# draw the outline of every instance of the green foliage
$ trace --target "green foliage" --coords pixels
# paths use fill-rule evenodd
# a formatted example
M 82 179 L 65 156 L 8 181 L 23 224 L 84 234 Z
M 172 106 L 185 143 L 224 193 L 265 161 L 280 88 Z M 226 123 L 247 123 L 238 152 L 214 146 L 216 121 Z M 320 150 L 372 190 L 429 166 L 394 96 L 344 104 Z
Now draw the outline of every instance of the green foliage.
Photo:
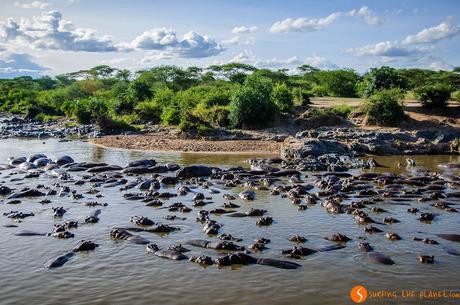
M 341 97 L 356 97 L 356 85 L 360 79 L 359 75 L 353 70 L 334 70 L 332 71 L 318 71 L 315 76 L 317 80 L 319 86 L 324 90 L 322 95 Z
M 363 83 L 358 85 L 361 96 L 369 97 L 377 91 L 387 89 L 396 88 L 403 89 L 401 90 L 407 89 L 407 81 L 398 70 L 387 66 L 385 66 L 378 68 L 372 68 L 364 77 Z
M 453 71 L 436 71 L 420 69 L 395 69 L 387 67 L 373 69 L 362 77 L 352 70 L 342 69 L 327 71 L 306 65 L 298 67 L 296 74 L 289 74 L 284 70 L 259 69 L 250 65 L 238 63 L 230 63 L 222 65 L 214 65 L 206 68 L 194 67 L 161 66 L 133 73 L 103 65 L 57 76 L 34 78 L 27 76 L 18 77 L 13 79 L 0 79 L 0 111 L 18 113 L 42 120 L 48 120 L 63 116 L 73 118 L 82 123 L 96 123 L 102 128 L 117 128 L 123 126 L 123 122 L 129 125 L 149 122 L 179 125 L 183 128 L 190 128 L 203 131 L 210 128 L 231 126 L 247 128 L 254 128 L 268 126 L 278 118 L 279 112 L 286 113 L 293 109 L 294 105 L 303 106 L 310 105 L 310 96 L 335 96 L 352 97 L 357 95 L 368 96 L 382 89 L 399 88 L 410 90 L 407 95 L 418 92 L 420 98 L 427 106 L 444 104 L 447 94 L 446 88 L 450 86 L 454 91 L 451 97 L 460 101 L 460 73 Z M 333 107 L 326 114 L 346 115 L 347 110 Z
M 353 107 L 348 105 L 339 105 L 328 108 L 311 108 L 309 115 L 311 117 L 321 117 L 333 115 L 339 116 L 346 119 L 353 110 Z
M 276 107 L 271 100 L 270 96 L 273 85 L 270 79 L 259 77 L 248 76 L 243 87 L 236 90 L 232 96 L 230 106 L 230 119 L 231 125 L 235 127 L 252 128 L 267 126 L 276 113 Z
M 369 118 L 382 125 L 392 125 L 396 124 L 402 120 L 405 116 L 403 106 L 403 93 L 400 89 L 396 88 L 386 89 L 377 91 L 366 100 L 364 104 L 364 111 L 368 114 Z
M 414 90 L 415 95 L 420 102 L 421 102 L 424 107 L 431 108 L 442 107 L 446 107 L 449 99 L 451 98 L 452 89 L 450 86 L 443 84 L 436 84 L 432 85 L 427 85 L 419 87 Z
M 273 103 L 277 106 L 280 111 L 284 113 L 288 113 L 292 111 L 293 109 L 293 96 L 290 89 L 289 89 L 285 83 L 277 83 L 273 88 L 270 97 Z
M 455 90 L 457 91 L 452 92 L 451 96 L 453 100 L 458 101 L 460 101 L 460 90 Z
M 300 87 L 295 87 L 292 89 L 292 93 L 295 105 L 302 106 L 309 106 L 311 103 L 310 98 L 310 94 L 308 90 L 303 89 Z

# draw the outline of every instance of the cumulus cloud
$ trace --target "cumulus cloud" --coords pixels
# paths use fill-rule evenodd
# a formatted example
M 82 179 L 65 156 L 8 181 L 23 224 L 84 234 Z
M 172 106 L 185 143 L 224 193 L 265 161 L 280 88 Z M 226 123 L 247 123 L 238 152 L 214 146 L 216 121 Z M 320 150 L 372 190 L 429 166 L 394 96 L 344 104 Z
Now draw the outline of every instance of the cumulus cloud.
M 438 41 L 444 39 L 452 37 L 460 33 L 460 27 L 453 25 L 450 17 L 437 26 L 426 28 L 414 35 L 410 35 L 405 38 L 402 42 L 404 44 L 415 44 L 430 43 Z
M 303 64 L 307 64 L 314 67 L 324 70 L 332 70 L 341 69 L 338 65 L 331 62 L 325 58 L 313 54 L 312 56 L 305 58 Z
M 303 64 L 307 64 L 324 70 L 330 70 L 339 69 L 340 67 L 326 59 L 315 54 L 302 60 L 295 56 L 290 57 L 285 59 L 274 58 L 268 59 L 259 59 L 254 56 L 253 53 L 245 49 L 244 51 L 236 55 L 229 60 L 225 61 L 221 61 L 215 62 L 216 64 L 233 63 L 231 62 L 250 64 L 254 66 L 259 68 L 276 69 L 281 69 L 285 68 L 293 72 L 295 68 Z
M 237 26 L 232 29 L 232 33 L 237 34 L 250 33 L 254 32 L 259 28 L 256 26 L 249 26 L 251 27 L 243 26 Z
M 372 56 L 395 57 L 404 57 L 426 52 L 429 50 L 426 48 L 409 48 L 405 46 L 401 45 L 396 42 L 384 41 L 386 42 L 381 42 L 374 44 L 370 44 L 359 48 L 351 49 L 347 50 L 353 53 L 358 56 Z
M 431 62 L 431 64 L 429 66 L 430 69 L 437 71 L 441 70 L 448 71 L 452 70 L 454 67 L 451 65 L 442 60 L 438 60 Z
M 254 44 L 255 40 L 253 37 L 242 37 L 238 35 L 222 41 L 223 44 L 226 45 L 250 45 Z
M 288 18 L 282 21 L 278 21 L 273 24 L 270 29 L 270 32 L 275 33 L 298 32 L 309 32 L 321 30 L 335 21 L 342 13 L 338 12 L 335 12 L 323 18 L 298 18 L 296 19 Z
M 385 20 L 381 17 L 377 16 L 373 11 L 366 6 L 363 6 L 359 9 L 354 9 L 348 12 L 347 14 L 348 16 L 361 18 L 369 25 L 375 26 L 383 24 Z
M 46 2 L 37 1 L 33 1 L 33 2 L 26 3 L 16 2 L 14 4 L 15 7 L 26 9 L 44 9 L 50 6 L 51 6 L 51 4 Z
M 77 28 L 69 21 L 64 20 L 60 12 L 55 10 L 47 12 L 43 12 L 41 16 L 35 17 L 31 19 L 21 19 L 20 23 L 11 18 L 5 22 L 0 22 L 0 41 L 15 45 L 28 46 L 35 49 L 46 50 L 80 51 L 91 52 L 108 52 L 117 50 L 112 41 L 110 36 L 98 36 L 94 30 L 85 28 Z
M 146 31 L 134 39 L 131 43 L 127 45 L 127 49 L 148 50 L 164 50 L 176 55 L 176 56 L 188 58 L 201 58 L 217 55 L 225 50 L 217 41 L 205 35 L 201 35 L 195 32 L 191 31 L 180 37 L 178 37 L 174 29 L 162 28 L 156 28 L 151 30 Z
M 150 54 L 144 57 L 140 60 L 140 63 L 143 64 L 150 63 L 163 60 L 170 60 L 174 58 L 174 54 L 167 52 L 157 52 L 159 53 Z
M 34 60 L 30 55 L 23 53 L 4 53 L 0 55 L 0 78 L 11 78 L 20 76 L 25 75 L 36 77 L 42 75 L 40 74 L 50 69 L 37 63 Z

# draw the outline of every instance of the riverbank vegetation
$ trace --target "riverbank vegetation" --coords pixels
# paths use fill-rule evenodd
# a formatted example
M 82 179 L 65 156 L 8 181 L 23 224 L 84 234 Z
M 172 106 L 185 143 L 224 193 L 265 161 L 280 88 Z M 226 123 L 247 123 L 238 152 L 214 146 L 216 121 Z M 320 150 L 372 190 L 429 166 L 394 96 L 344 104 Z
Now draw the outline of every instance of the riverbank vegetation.
M 206 68 L 190 67 L 162 66 L 133 73 L 103 65 L 89 69 L 51 77 L 32 78 L 27 76 L 0 80 L 0 111 L 20 113 L 32 118 L 46 120 L 64 116 L 72 118 L 82 124 L 93 123 L 106 130 L 134 129 L 138 126 L 149 122 L 170 125 L 177 125 L 184 129 L 195 129 L 202 132 L 215 127 L 256 129 L 280 124 L 291 115 L 296 108 L 309 107 L 311 97 L 331 96 L 336 97 L 361 97 L 367 99 L 362 108 L 376 123 L 387 125 L 397 124 L 404 115 L 402 101 L 405 96 L 416 97 L 424 106 L 434 108 L 445 107 L 450 99 L 460 99 L 460 67 L 450 71 L 435 71 L 419 69 L 397 69 L 386 67 L 372 69 L 363 75 L 348 69 L 325 71 L 306 65 L 300 66 L 294 71 L 259 69 L 248 64 L 231 63 L 222 65 L 213 65 Z M 335 109 L 315 111 L 311 115 L 333 114 L 346 117 L 353 109 L 342 106 Z

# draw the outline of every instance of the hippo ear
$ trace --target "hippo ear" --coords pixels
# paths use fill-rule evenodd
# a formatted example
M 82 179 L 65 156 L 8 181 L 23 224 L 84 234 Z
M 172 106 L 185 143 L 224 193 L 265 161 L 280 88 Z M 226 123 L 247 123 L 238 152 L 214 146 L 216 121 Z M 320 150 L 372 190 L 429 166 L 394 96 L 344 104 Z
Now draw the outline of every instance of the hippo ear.
M 280 260 L 267 258 L 262 258 L 257 261 L 257 264 L 262 265 L 266 265 L 278 268 L 285 269 L 296 269 L 300 267 L 301 267 L 301 265 L 294 262 Z

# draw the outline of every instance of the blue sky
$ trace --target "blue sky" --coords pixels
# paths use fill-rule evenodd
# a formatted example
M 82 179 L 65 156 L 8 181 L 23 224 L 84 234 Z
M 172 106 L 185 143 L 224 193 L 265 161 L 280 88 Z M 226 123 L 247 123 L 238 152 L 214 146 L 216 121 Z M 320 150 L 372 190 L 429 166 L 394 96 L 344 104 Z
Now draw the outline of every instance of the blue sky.
M 23 75 L 58 74 L 91 67 L 100 64 L 135 70 L 166 64 L 203 66 L 231 62 L 242 62 L 273 69 L 285 68 L 292 69 L 302 64 L 310 64 L 323 69 L 350 68 L 363 72 L 374 66 L 416 67 L 448 70 L 460 65 L 460 1 L 246 1 L 219 1 L 203 0 L 197 1 L 93 0 L 2 0 L 0 6 L 0 77 Z

